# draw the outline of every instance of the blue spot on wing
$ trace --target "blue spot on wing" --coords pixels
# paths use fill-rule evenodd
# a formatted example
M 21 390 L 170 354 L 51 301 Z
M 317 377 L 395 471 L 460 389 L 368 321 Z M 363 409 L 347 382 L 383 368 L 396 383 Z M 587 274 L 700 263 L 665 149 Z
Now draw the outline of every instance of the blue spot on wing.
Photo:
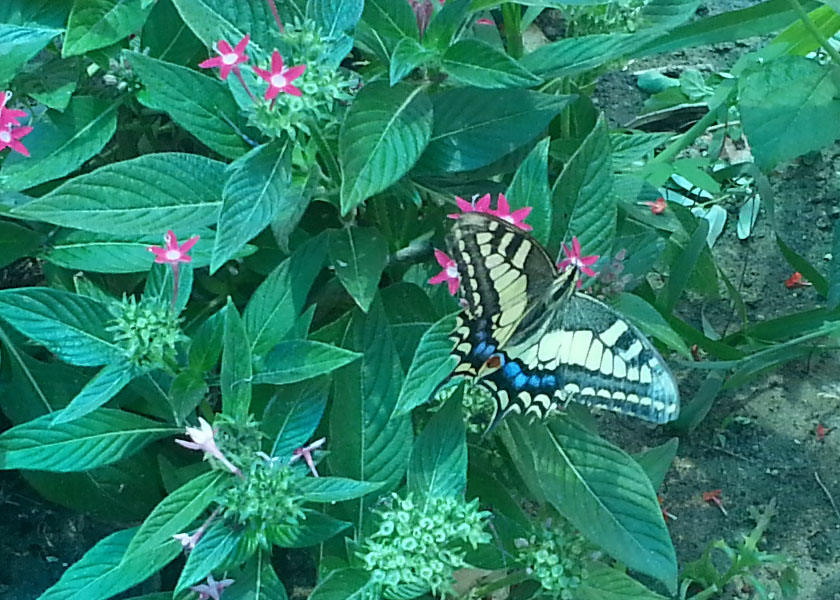
M 521 371 L 521 367 L 515 362 L 511 362 L 506 364 L 504 368 L 504 372 L 507 377 L 512 378 L 516 377 Z
M 526 384 L 528 380 L 528 376 L 524 374 L 520 373 L 513 379 L 513 384 L 516 389 L 521 389 Z

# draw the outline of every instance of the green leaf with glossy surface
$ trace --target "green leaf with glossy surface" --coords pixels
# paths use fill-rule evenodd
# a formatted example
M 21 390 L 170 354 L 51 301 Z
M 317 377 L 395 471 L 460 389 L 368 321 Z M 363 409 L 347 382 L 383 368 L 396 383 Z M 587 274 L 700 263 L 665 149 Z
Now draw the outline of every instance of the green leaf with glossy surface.
M 299 382 L 329 373 L 343 366 L 360 358 L 362 354 L 319 342 L 307 340 L 292 340 L 279 343 L 266 357 L 264 362 L 259 370 L 253 377 L 253 383 L 258 384 L 270 384 L 279 385 Z
M 119 361 L 107 365 L 97 373 L 73 399 L 70 404 L 55 415 L 54 425 L 70 422 L 90 413 L 105 404 L 124 388 L 138 373 L 133 366 L 125 361 Z
M 329 259 L 337 277 L 343 286 L 363 311 L 367 312 L 376 292 L 388 258 L 388 247 L 386 241 L 377 228 L 348 227 L 343 229 L 331 231 L 329 237 Z
M 655 38 L 654 33 L 642 31 L 630 34 L 619 33 L 590 35 L 574 38 L 566 38 L 541 47 L 523 57 L 520 62 L 522 66 L 535 75 L 545 78 L 553 78 L 567 76 L 591 69 L 636 51 L 645 43 Z
M 527 425 L 524 419 L 507 419 L 507 426 L 502 432 L 502 439 L 523 479 L 535 495 L 545 498 L 587 538 L 598 545 L 608 554 L 635 570 L 659 580 L 672 592 L 676 590 L 677 568 L 675 552 L 654 491 L 646 474 L 638 464 L 621 450 L 566 418 L 552 421 L 549 427 L 539 424 Z
M 709 229 L 709 221 L 698 218 L 696 227 L 687 243 L 675 262 L 671 266 L 670 276 L 665 288 L 659 294 L 656 303 L 660 311 L 668 315 L 672 313 L 700 258 L 703 251 L 707 245 L 707 237 Z
M 27 256 L 31 256 L 40 246 L 42 242 L 42 238 L 40 234 L 30 229 L 9 221 L 0 221 L 0 268 L 4 267 L 21 258 Z
M 269 56 L 276 43 L 278 31 L 268 2 L 257 0 L 236 1 L 224 0 L 172 0 L 182 19 L 208 49 L 222 38 L 234 45 L 248 33 L 251 37 L 249 48 L 249 55 L 253 51 L 253 55 Z M 294 2 L 276 2 L 282 22 L 289 22 L 293 15 L 291 11 L 296 8 Z M 305 15 L 295 10 L 294 15 L 302 19 Z
M 142 0 L 75 0 L 69 19 L 62 51 L 64 57 L 78 55 L 114 44 L 131 34 L 141 29 L 153 5 Z
M 654 489 L 658 490 L 662 485 L 666 475 L 671 466 L 677 451 L 679 444 L 679 438 L 674 437 L 661 445 L 647 449 L 632 456 L 640 465 L 644 470 L 651 482 Z
M 424 64 L 436 55 L 425 48 L 414 37 L 405 37 L 400 40 L 394 49 L 390 64 L 390 84 L 394 86 L 413 71 Z
M 267 406 L 263 416 L 262 430 L 269 439 L 274 438 L 270 453 L 272 457 L 290 457 L 294 450 L 304 445 L 313 435 L 321 420 L 326 406 L 329 387 L 327 378 L 320 378 L 308 382 L 285 387 L 273 397 Z
M 224 591 L 224 600 L 287 600 L 288 598 L 285 588 L 275 572 L 271 562 L 271 550 L 258 549 L 255 555 L 248 562 L 242 570 L 229 573 L 230 578 L 234 579 L 234 584 Z M 171 600 L 171 596 L 165 600 Z
M 619 569 L 595 562 L 586 564 L 586 577 L 582 579 L 581 586 L 575 590 L 575 600 L 666 600 L 666 598 L 648 589 L 643 585 Z
M 266 537 L 273 543 L 282 548 L 303 548 L 322 543 L 348 528 L 351 524 L 310 509 L 303 509 L 305 517 L 297 526 L 287 525 L 277 525 L 269 527 L 266 532 Z
M 144 446 L 158 439 L 175 434 L 181 430 L 133 414 L 113 409 L 101 408 L 72 422 L 59 425 L 54 424 L 54 414 L 48 414 L 0 433 L 0 469 L 25 469 L 62 472 L 81 471 L 113 463 L 140 450 Z
M 467 484 L 467 456 L 466 431 L 461 407 L 463 392 L 458 390 L 431 419 L 415 441 L 407 471 L 407 485 L 409 492 L 421 497 L 462 496 Z
M 829 269 L 827 297 L 827 304 L 826 308 L 829 312 L 835 310 L 840 304 L 840 221 L 835 221 L 833 233 L 831 259 L 829 263 Z
M 364 0 L 310 0 L 307 5 L 308 16 L 312 17 L 320 26 L 322 33 L 326 38 L 335 39 L 345 32 L 352 30 L 361 17 L 364 6 Z
M 531 233 L 541 244 L 546 245 L 549 241 L 551 223 L 552 203 L 551 192 L 548 181 L 548 158 L 550 138 L 545 138 L 538 143 L 518 168 L 507 190 L 506 195 L 512 211 L 526 207 L 532 208 L 527 218 L 527 223 L 533 227 Z
M 629 293 L 621 293 L 611 302 L 612 306 L 645 334 L 656 338 L 681 354 L 687 359 L 691 360 L 691 354 L 685 342 L 671 327 L 664 318 L 655 308 L 640 297 Z
M 225 180 L 225 164 L 195 154 L 161 153 L 147 155 L 101 167 L 90 173 L 76 177 L 44 196 L 12 210 L 15 215 L 22 218 L 41 221 L 72 228 L 119 235 L 155 234 L 160 235 L 168 229 L 188 229 L 214 224 L 221 204 L 222 187 Z
M 228 528 L 221 520 L 216 520 L 203 535 L 188 556 L 175 589 L 176 595 L 202 580 L 227 559 L 237 546 L 244 533 L 243 531 L 234 531 Z
M 382 489 L 383 484 L 379 482 L 366 482 L 340 477 L 308 477 L 300 480 L 299 485 L 304 501 L 322 503 L 339 502 L 359 498 Z
M 228 298 L 225 315 L 222 359 L 220 381 L 223 411 L 229 416 L 239 419 L 246 417 L 250 407 L 252 391 L 252 365 L 251 348 L 244 324 L 232 300 Z
M 455 43 L 444 52 L 441 62 L 444 71 L 463 84 L 484 88 L 502 88 L 529 87 L 541 84 L 543 80 L 530 72 L 507 54 L 477 39 L 466 39 Z
M 222 81 L 188 68 L 154 59 L 138 53 L 125 52 L 124 57 L 131 63 L 133 71 L 144 85 L 144 89 L 137 97 L 145 107 L 168 113 L 173 120 L 211 149 L 228 158 L 239 158 L 250 148 L 236 127 L 245 128 L 245 123 L 227 85 Z
M 12 24 L 2 23 L 0 27 L 0 84 L 10 82 L 18 72 L 22 66 L 39 53 L 52 39 L 61 33 L 60 29 L 56 29 L 41 27 L 21 26 Z
M 12 153 L 7 157 L 0 172 L 0 187 L 7 190 L 20 191 L 64 176 L 74 171 L 95 155 L 99 153 L 115 132 L 117 123 L 116 103 L 95 98 L 75 96 L 63 113 L 49 111 L 25 139 L 25 144 L 30 153 L 29 157 Z
M 695 13 L 700 4 L 700 0 L 653 0 L 642 7 L 638 17 L 647 27 L 664 28 L 672 28 L 685 22 L 691 18 Z
M 392 87 L 385 82 L 375 82 L 366 85 L 356 97 L 345 117 L 339 136 L 339 160 L 342 171 L 341 194 L 341 210 L 344 215 L 371 196 L 385 189 L 398 180 L 410 170 L 428 144 L 432 128 L 432 105 L 422 88 L 403 83 Z
M 371 576 L 367 571 L 355 568 L 348 568 L 331 571 L 315 588 L 308 600 L 373 600 L 376 596 L 370 580 Z
M 113 341 L 113 334 L 106 329 L 111 319 L 105 306 L 90 298 L 51 288 L 32 287 L 0 291 L 0 317 L 9 323 L 26 336 L 43 345 L 64 361 L 79 366 L 97 366 L 107 364 L 122 357 L 123 351 Z

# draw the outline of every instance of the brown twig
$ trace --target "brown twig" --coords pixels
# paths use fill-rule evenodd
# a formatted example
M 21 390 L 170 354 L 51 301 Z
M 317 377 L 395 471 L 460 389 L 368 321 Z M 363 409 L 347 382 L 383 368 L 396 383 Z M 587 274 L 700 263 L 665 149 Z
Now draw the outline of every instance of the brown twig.
M 818 472 L 814 470 L 814 477 L 816 481 L 827 497 L 839 521 L 840 521 L 840 510 L 837 505 L 832 495 L 819 476 Z

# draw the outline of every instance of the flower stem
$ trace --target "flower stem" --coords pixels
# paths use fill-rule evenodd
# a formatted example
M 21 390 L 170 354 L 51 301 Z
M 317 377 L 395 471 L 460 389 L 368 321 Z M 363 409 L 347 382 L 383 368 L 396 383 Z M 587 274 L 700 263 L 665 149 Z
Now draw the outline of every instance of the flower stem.
M 508 52 L 513 58 L 518 59 L 522 57 L 524 53 L 524 49 L 521 28 L 521 9 L 518 3 L 512 2 L 507 2 L 502 5 L 502 13 L 507 41 L 507 46 Z
M 237 66 L 235 69 L 234 67 L 234 72 L 237 78 L 245 90 L 248 95 L 256 106 L 259 102 L 252 92 L 242 76 L 240 70 Z
M 172 298 L 171 309 L 174 313 L 176 311 L 176 307 L 179 289 L 179 267 L 178 263 L 172 264 L 173 282 L 173 293 Z
M 281 20 L 274 0 L 267 0 L 270 9 L 277 25 L 281 33 L 285 33 L 285 29 L 283 24 Z
M 788 0 L 788 4 L 793 8 L 802 23 L 812 36 L 816 39 L 831 58 L 835 65 L 840 66 L 840 53 L 833 47 L 825 36 L 815 25 L 801 5 L 798 0 Z

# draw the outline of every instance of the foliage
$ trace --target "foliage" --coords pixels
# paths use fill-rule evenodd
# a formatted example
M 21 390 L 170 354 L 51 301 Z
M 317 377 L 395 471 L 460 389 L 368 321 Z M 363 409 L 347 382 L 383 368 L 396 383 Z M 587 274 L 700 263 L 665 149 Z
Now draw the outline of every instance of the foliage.
M 779 560 L 756 549 L 770 513 L 737 549 L 717 541 L 731 565 L 722 575 L 711 561 L 711 550 L 685 568 L 680 589 L 676 556 L 655 494 L 675 452 L 650 452 L 637 460 L 598 435 L 589 419 L 574 410 L 539 424 L 512 417 L 488 433 L 487 393 L 451 382 L 453 314 L 462 307 L 438 283 L 457 279 L 451 258 L 433 254 L 451 226 L 446 214 L 478 207 L 530 229 L 556 259 L 567 241 L 600 276 L 586 286 L 677 358 L 673 364 L 706 368 L 710 375 L 684 406 L 675 430 L 687 434 L 704 419 L 718 393 L 837 338 L 840 319 L 840 226 L 827 274 L 808 262 L 776 231 L 781 257 L 813 284 L 827 304 L 811 311 L 751 324 L 741 297 L 710 251 L 733 213 L 741 239 L 750 236 L 761 207 L 773 226 L 774 201 L 766 173 L 783 162 L 820 149 L 840 137 L 840 56 L 828 39 L 840 30 L 834 3 L 768 0 L 746 9 L 693 19 L 697 0 L 655 0 L 614 4 L 479 0 L 75 0 L 57 1 L 5 0 L 0 12 L 0 132 L 0 265 L 31 264 L 35 284 L 0 290 L 0 408 L 12 425 L 0 434 L 0 469 L 20 469 L 44 496 L 92 513 L 142 524 L 104 537 L 40 597 L 99 600 L 116 596 L 143 582 L 161 597 L 285 598 L 292 574 L 275 572 L 280 549 L 317 556 L 318 570 L 304 575 L 315 599 L 427 597 L 457 588 L 470 568 L 490 574 L 456 593 L 478 599 L 505 587 L 513 598 L 656 598 L 701 587 L 720 590 L 737 575 L 759 587 L 751 570 Z M 639 83 L 650 95 L 635 130 L 612 130 L 589 97 L 598 76 L 626 59 L 777 32 L 771 44 L 743 56 L 729 74 L 648 74 Z M 728 296 L 736 325 L 721 331 L 678 310 L 688 293 L 706 300 Z M 541 13 L 561 8 L 568 36 L 526 52 L 522 34 Z M 699 111 L 695 122 L 677 135 L 669 129 L 685 104 Z M 688 360 L 691 347 L 708 358 L 698 365 Z

